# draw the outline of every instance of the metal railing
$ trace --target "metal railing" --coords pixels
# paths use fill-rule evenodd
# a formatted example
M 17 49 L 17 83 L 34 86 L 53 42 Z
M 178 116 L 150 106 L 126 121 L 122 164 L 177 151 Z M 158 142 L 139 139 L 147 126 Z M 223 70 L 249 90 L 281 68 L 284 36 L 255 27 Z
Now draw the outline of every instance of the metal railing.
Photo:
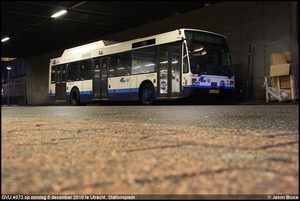
M 26 82 L 23 82 L 19 83 L 10 83 L 2 84 L 1 95 L 1 104 L 3 105 L 5 104 L 9 105 L 13 104 L 22 105 L 26 105 L 27 103 L 27 86 Z

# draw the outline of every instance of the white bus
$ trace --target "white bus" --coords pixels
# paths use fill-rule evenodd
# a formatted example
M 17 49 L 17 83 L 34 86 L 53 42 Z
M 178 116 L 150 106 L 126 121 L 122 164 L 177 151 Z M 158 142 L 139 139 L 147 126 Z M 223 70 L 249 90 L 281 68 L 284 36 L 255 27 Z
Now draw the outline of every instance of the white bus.
M 155 100 L 170 99 L 175 99 L 193 97 L 200 99 L 206 97 L 220 97 L 229 98 L 235 87 L 235 81 L 233 64 L 227 40 L 223 35 L 201 30 L 183 28 L 160 34 L 119 43 L 117 42 L 103 40 L 69 49 L 65 50 L 61 57 L 51 59 L 49 71 L 49 98 L 54 101 L 59 101 L 68 102 L 72 105 L 85 105 L 94 101 L 139 101 L 145 105 L 151 105 Z

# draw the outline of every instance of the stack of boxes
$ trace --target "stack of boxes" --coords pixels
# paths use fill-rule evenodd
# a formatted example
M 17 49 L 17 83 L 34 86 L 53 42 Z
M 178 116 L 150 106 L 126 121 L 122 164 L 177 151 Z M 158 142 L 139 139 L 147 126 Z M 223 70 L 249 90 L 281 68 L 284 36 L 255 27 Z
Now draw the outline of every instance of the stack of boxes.
M 267 83 L 271 83 L 272 86 L 270 86 L 278 89 L 289 90 L 290 92 L 288 96 L 285 100 L 290 100 L 294 103 L 298 98 L 298 75 L 296 75 L 296 68 L 295 63 L 291 62 L 291 56 L 290 52 L 281 52 L 283 53 L 279 53 L 271 54 L 270 57 L 271 62 L 270 71 L 270 76 L 266 76 L 265 78 L 265 82 Z M 273 97 L 266 91 L 266 102 L 268 102 L 274 100 L 281 102 L 282 100 L 278 100 Z

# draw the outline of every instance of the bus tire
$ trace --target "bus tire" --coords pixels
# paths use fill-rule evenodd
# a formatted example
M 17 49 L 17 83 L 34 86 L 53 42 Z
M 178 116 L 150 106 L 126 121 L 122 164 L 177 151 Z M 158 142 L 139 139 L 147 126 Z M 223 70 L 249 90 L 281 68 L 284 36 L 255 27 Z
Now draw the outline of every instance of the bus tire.
M 140 95 L 140 99 L 142 104 L 145 105 L 152 105 L 154 101 L 154 89 L 152 84 L 148 83 L 147 83 L 143 85 Z
M 72 89 L 71 93 L 70 100 L 71 105 L 75 106 L 79 106 L 80 104 L 80 94 L 78 89 L 77 88 L 73 88 L 75 89 Z

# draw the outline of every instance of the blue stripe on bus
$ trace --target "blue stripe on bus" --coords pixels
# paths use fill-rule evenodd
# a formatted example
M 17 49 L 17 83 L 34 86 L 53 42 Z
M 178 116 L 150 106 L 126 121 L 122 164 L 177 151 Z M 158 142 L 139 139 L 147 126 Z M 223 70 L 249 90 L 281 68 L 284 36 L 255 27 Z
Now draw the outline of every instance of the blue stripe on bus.
M 82 91 L 81 90 L 80 95 L 85 95 L 83 96 L 88 95 L 92 95 L 92 91 Z
M 93 96 L 92 91 L 81 91 L 80 94 L 80 102 L 92 102 L 93 100 Z M 70 92 L 67 92 L 67 98 L 66 96 L 67 102 L 70 102 Z
M 211 89 L 219 89 L 232 90 L 235 88 L 231 86 L 224 87 L 216 86 L 211 86 L 195 85 L 185 85 L 187 86 L 182 86 L 182 89 L 187 88 L 196 88 Z
M 56 96 L 53 92 L 51 95 L 49 93 L 49 99 L 55 101 L 56 100 Z
M 125 88 L 127 89 L 118 89 L 108 90 L 108 93 L 111 94 L 115 94 L 116 92 L 116 94 L 120 93 L 124 94 L 122 93 L 130 93 L 131 91 L 131 89 L 129 88 Z
M 114 94 L 123 93 L 121 94 L 126 93 L 138 93 L 139 89 L 137 88 L 128 88 L 124 89 L 118 89 L 108 90 L 108 93 L 110 94 Z
M 108 90 L 108 99 L 111 101 L 122 101 L 133 100 L 137 100 L 139 99 L 138 88 L 128 88 L 124 89 L 118 89 Z

